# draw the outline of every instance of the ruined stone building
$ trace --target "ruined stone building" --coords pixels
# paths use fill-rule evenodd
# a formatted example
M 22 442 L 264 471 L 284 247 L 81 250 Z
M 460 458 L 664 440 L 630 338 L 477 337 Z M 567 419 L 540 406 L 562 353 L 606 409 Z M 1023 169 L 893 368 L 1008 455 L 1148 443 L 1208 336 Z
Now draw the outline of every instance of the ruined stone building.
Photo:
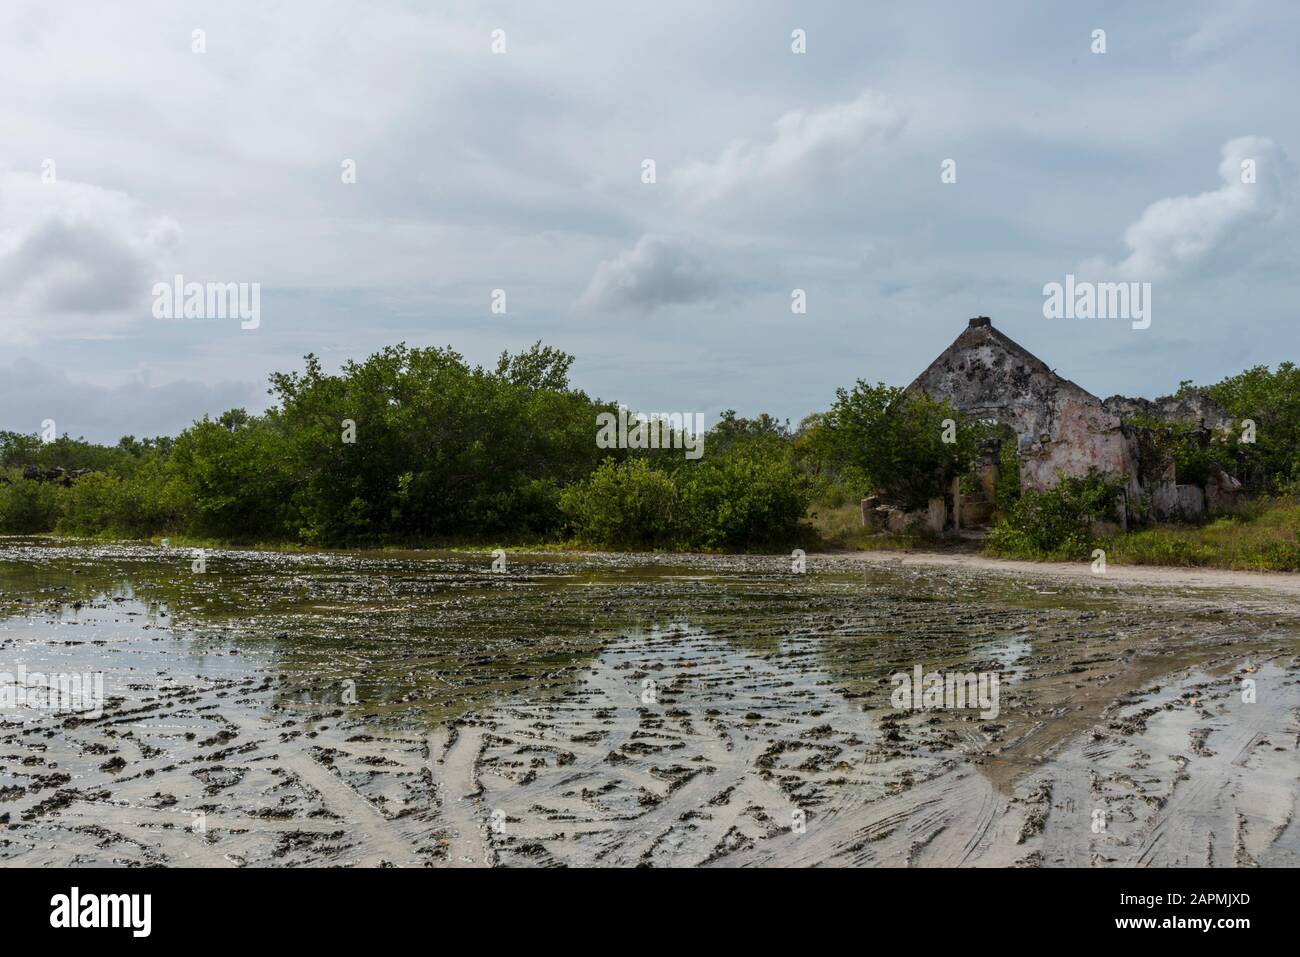
M 1228 504 L 1237 487 L 1236 481 L 1221 473 L 1202 486 L 1179 484 L 1171 461 L 1153 461 L 1149 443 L 1143 443 L 1143 429 L 1124 422 L 1137 416 L 1149 421 L 1214 429 L 1231 427 L 1231 419 L 1202 394 L 1151 401 L 1116 396 L 1104 401 L 1059 374 L 993 326 L 989 317 L 977 317 L 908 387 L 944 401 L 965 415 L 1006 425 L 1014 433 L 1017 447 L 1021 488 L 1047 489 L 1066 476 L 1085 476 L 1092 470 L 1121 479 L 1127 496 L 1123 515 L 1116 516 L 1121 525 L 1134 518 L 1193 518 L 1210 508 Z M 947 506 L 960 516 L 960 495 L 955 491 Z

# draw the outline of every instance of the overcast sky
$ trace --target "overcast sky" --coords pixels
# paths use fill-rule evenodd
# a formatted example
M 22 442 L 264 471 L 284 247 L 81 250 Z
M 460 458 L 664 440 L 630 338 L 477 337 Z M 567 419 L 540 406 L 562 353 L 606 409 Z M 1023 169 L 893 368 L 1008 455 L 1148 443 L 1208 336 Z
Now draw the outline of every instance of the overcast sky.
M 31 432 L 53 417 L 60 431 L 100 440 L 167 433 L 233 406 L 264 409 L 266 377 L 315 351 L 330 368 L 394 342 L 452 346 L 477 363 L 540 339 L 576 354 L 573 381 L 588 392 L 644 411 L 767 412 L 796 421 L 858 378 L 906 385 L 978 313 L 1095 394 L 1165 395 L 1186 377 L 1209 382 L 1253 364 L 1300 358 L 1296 160 L 1300 160 L 1300 7 L 1293 3 L 733 2 L 377 3 L 8 2 L 0 13 L 0 428 Z M 1043 286 L 1067 275 L 1152 283 L 1152 324 L 1043 317 Z M 261 283 L 261 325 L 153 318 L 151 287 L 180 273 L 189 281 Z M 791 313 L 791 290 L 806 290 L 807 314 Z M 491 312 L 493 289 L 506 291 L 506 313 Z M 806 54 L 792 52 L 793 30 L 806 31 Z M 1241 183 L 1242 161 L 1256 162 L 1256 182 Z M 343 161 L 355 161 L 356 183 L 344 183 Z M 955 161 L 956 183 L 940 179 L 947 159 Z M 654 160 L 656 182 L 643 183 L 644 160 Z M 505 53 L 493 52 L 493 30 L 504 31 Z M 1101 28 L 1107 52 L 1091 52 Z

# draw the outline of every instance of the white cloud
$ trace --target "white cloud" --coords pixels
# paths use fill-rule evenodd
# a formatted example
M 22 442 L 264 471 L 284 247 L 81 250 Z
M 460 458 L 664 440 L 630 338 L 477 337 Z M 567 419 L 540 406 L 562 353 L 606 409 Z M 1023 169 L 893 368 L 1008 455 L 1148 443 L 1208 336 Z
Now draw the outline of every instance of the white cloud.
M 589 311 L 625 311 L 647 313 L 661 306 L 691 302 L 706 298 L 717 290 L 720 282 L 689 243 L 669 237 L 649 234 L 642 236 L 633 248 L 599 264 L 579 305 Z
M 1224 183 L 1217 189 L 1194 195 L 1165 198 L 1149 205 L 1123 235 L 1129 254 L 1117 265 L 1124 278 L 1151 280 L 1178 275 L 1194 268 L 1209 265 L 1219 267 L 1238 263 L 1258 252 L 1264 252 L 1277 237 L 1271 227 L 1285 220 L 1295 197 L 1295 173 L 1282 150 L 1270 138 L 1248 135 L 1226 142 L 1218 172 Z M 1253 161 L 1255 182 L 1243 182 L 1243 164 Z M 1097 264 L 1090 264 L 1085 271 L 1097 269 Z
M 50 184 L 31 174 L 0 172 L 0 341 L 24 343 L 36 340 L 41 334 L 97 337 L 147 316 L 150 285 L 162 275 L 160 261 L 179 239 L 179 227 L 167 217 L 147 217 L 127 195 L 88 184 L 57 179 Z
M 691 203 L 708 203 L 738 192 L 779 186 L 794 187 L 820 175 L 842 173 L 854 165 L 864 148 L 890 140 L 904 126 L 903 115 L 881 94 L 868 90 L 855 100 L 810 111 L 798 110 L 785 113 L 776 121 L 773 139 L 760 145 L 743 139 L 731 143 L 715 161 L 689 163 L 673 176 L 672 183 Z
M 1263 131 L 1295 155 L 1300 123 L 1291 95 L 1300 67 L 1289 44 L 1297 15 L 1280 0 L 1257 0 L 1250 23 L 1202 23 L 1213 11 L 1180 6 L 1157 18 L 1129 8 L 1108 13 L 1111 54 L 1094 58 L 1071 11 L 1023 1 L 1005 18 L 955 4 L 939 22 L 915 5 L 844 5 L 808 14 L 809 55 L 791 54 L 789 12 L 765 3 L 629 5 L 614 19 L 603 4 L 378 5 L 363 16 L 343 0 L 225 0 L 195 21 L 191 5 L 152 0 L 118 7 L 16 0 L 0 5 L 3 168 L 27 173 L 27 198 L 44 205 L 87 182 L 85 203 L 18 210 L 11 181 L 0 168 L 0 260 L 11 256 L 0 290 L 0 366 L 23 355 L 107 385 L 147 367 L 161 380 L 257 379 L 314 351 L 339 362 L 399 341 L 456 345 L 481 360 L 540 337 L 612 371 L 599 387 L 647 396 L 714 389 L 722 407 L 800 414 L 824 406 L 835 383 L 910 375 L 950 338 L 952 316 L 1022 313 L 1021 294 L 1099 250 L 1109 254 L 1109 279 L 1129 253 L 1120 237 L 1152 199 L 1217 188 L 1212 150 L 1237 131 Z M 1185 332 L 1205 343 L 1238 338 L 1242 325 L 1277 356 L 1300 349 L 1300 335 L 1287 313 L 1299 271 L 1254 249 L 1249 281 L 1198 294 L 1180 314 Z M 157 323 L 125 301 L 141 270 L 194 280 L 261 282 L 265 322 L 254 335 L 227 324 Z M 644 345 L 692 323 L 699 365 L 644 363 Z M 884 314 L 919 323 L 867 350 L 826 349 Z M 742 339 L 752 368 L 782 367 L 798 385 L 775 399 L 766 377 L 725 374 Z M 585 303 L 651 314 L 650 322 L 591 325 L 569 315 L 586 288 Z M 1099 390 L 1139 391 L 1104 362 L 1077 377 Z M 1224 270 L 1242 244 L 1230 227 L 1197 266 Z M 175 250 L 149 226 L 162 213 L 185 226 Z M 791 288 L 808 289 L 811 319 L 790 321 Z M 490 289 L 508 289 L 510 315 L 486 320 Z M 938 162 L 958 159 L 960 184 L 940 184 Z M 58 187 L 37 181 L 44 158 L 59 161 Z M 507 29 L 510 54 L 491 54 L 489 32 Z M 659 185 L 640 183 L 640 162 L 657 158 Z M 634 246 L 644 236 L 691 238 L 659 249 Z M 207 29 L 207 53 L 191 52 L 190 30 Z M 62 386 L 33 380 L 29 388 L 53 401 Z M 357 160 L 357 183 L 340 181 L 342 159 Z M 122 406 L 120 431 L 145 431 Z M 759 316 L 771 320 L 762 337 L 744 337 Z M 1266 222 L 1270 238 L 1288 236 L 1276 217 Z M 1177 46 L 1201 27 L 1193 56 Z M 1225 369 L 1171 370 L 1171 380 Z M 1280 259 L 1287 243 L 1254 242 Z

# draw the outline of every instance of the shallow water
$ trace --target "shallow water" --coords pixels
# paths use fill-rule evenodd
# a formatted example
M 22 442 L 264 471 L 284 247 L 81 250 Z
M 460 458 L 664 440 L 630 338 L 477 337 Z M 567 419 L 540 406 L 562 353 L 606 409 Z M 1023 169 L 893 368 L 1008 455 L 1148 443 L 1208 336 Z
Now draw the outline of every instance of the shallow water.
M 1200 688 L 1221 703 L 1210 718 L 1195 691 L 1159 709 L 1183 722 L 1156 739 L 1173 754 L 1225 778 L 1210 815 L 1241 815 L 1244 802 L 1223 801 L 1227 779 L 1286 781 L 1295 757 L 1300 617 L 1293 603 L 1269 595 L 1068 583 L 971 571 L 862 564 L 810 555 L 807 574 L 793 574 L 788 556 L 508 555 L 504 571 L 488 553 L 207 553 L 205 572 L 192 569 L 195 552 L 144 546 L 80 546 L 33 539 L 0 539 L 0 670 L 102 673 L 105 713 L 93 719 L 21 709 L 0 713 L 0 862 L 209 865 L 394 864 L 1103 864 L 1154 851 L 1148 788 L 1176 786 L 1138 780 L 1130 793 L 1089 798 L 1123 805 L 1133 827 L 1098 834 L 1043 796 L 1043 775 L 1081 767 L 1077 751 L 1110 740 L 1144 754 L 1123 716 L 1172 688 Z M 997 673 L 1000 713 L 984 721 L 972 710 L 901 711 L 890 704 L 891 675 L 923 670 Z M 1250 807 L 1265 842 L 1236 837 L 1231 826 L 1217 862 L 1234 861 L 1238 845 L 1281 859 L 1297 853 L 1291 786 Z M 1244 674 L 1259 675 L 1261 703 L 1244 713 L 1249 754 L 1218 767 L 1204 738 L 1241 730 L 1233 690 Z M 1101 768 L 1118 783 L 1133 779 L 1138 756 Z

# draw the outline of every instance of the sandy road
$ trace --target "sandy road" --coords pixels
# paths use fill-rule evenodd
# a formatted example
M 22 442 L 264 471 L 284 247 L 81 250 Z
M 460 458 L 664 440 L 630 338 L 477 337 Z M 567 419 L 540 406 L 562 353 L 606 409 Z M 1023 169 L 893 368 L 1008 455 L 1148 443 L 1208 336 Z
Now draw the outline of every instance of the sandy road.
M 1093 574 L 1090 562 L 1036 562 L 995 558 L 979 554 L 935 552 L 856 551 L 852 552 L 818 553 L 823 557 L 858 561 L 865 564 L 899 567 L 951 567 L 977 572 L 1098 582 L 1130 584 L 1147 587 L 1185 587 L 1207 589 L 1258 589 L 1300 597 L 1300 573 L 1252 572 L 1222 569 L 1109 564 L 1104 575 Z

